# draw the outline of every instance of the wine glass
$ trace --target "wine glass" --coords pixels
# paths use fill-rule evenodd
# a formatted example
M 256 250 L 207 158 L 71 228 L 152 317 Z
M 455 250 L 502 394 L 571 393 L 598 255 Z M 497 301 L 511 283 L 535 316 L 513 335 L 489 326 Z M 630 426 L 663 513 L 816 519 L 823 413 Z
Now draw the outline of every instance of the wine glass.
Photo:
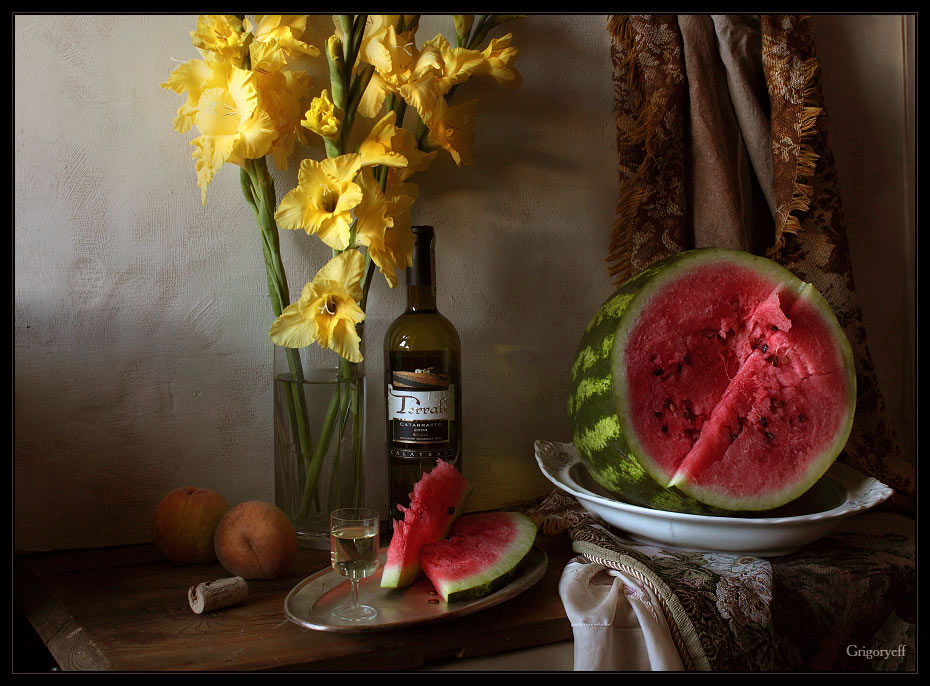
M 369 620 L 377 616 L 377 610 L 369 605 L 360 604 L 358 586 L 360 580 L 375 573 L 379 565 L 379 515 L 377 511 L 369 508 L 342 508 L 333 511 L 330 516 L 331 564 L 336 573 L 347 577 L 351 583 L 351 604 L 336 607 L 332 611 L 333 616 L 346 621 L 360 621 Z

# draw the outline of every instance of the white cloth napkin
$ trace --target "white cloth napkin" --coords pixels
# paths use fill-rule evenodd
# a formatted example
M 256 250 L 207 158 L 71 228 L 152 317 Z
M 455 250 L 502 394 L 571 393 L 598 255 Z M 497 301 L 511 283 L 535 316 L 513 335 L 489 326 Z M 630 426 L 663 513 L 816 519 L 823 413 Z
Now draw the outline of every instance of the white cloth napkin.
M 574 633 L 574 671 L 679 671 L 684 669 L 658 601 L 651 592 L 633 577 L 622 572 L 576 557 L 567 564 L 560 579 L 559 592 Z

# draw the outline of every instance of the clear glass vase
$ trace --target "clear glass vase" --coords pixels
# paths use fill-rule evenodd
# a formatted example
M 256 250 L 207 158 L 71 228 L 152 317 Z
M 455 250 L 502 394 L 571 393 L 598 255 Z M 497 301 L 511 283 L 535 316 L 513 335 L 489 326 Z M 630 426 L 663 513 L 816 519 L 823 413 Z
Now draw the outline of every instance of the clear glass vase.
M 366 429 L 366 381 L 363 363 L 352 364 L 327 351 L 308 349 L 290 349 L 274 345 L 274 445 L 275 503 L 292 521 L 301 547 L 329 550 L 329 512 L 339 508 L 364 506 L 366 497 L 364 464 Z

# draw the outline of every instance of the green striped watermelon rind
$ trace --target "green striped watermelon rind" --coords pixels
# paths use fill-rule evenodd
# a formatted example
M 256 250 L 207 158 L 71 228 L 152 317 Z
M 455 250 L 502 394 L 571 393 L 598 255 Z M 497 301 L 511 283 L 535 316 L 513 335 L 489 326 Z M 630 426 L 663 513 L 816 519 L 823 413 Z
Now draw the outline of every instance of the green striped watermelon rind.
M 574 444 L 593 479 L 608 491 L 633 504 L 663 510 L 713 515 L 727 512 L 706 505 L 675 488 L 663 488 L 649 475 L 634 454 L 620 426 L 614 394 L 613 351 L 619 321 L 643 286 L 665 268 L 682 258 L 682 252 L 645 269 L 627 281 L 603 304 L 585 329 L 571 371 L 571 386 L 568 401 L 568 411 Z
M 431 568 L 428 558 L 434 545 L 438 549 L 453 550 L 456 534 L 455 526 L 449 539 L 441 541 L 425 546 L 421 550 L 421 567 L 441 597 L 448 603 L 472 600 L 486 596 L 507 585 L 520 570 L 522 562 L 533 547 L 536 538 L 537 528 L 535 522 L 527 515 L 517 512 L 465 514 L 458 522 L 462 523 L 467 519 L 505 515 L 514 523 L 516 532 L 495 563 L 472 575 L 455 579 L 443 578 L 439 572 Z
M 572 390 L 568 404 L 574 442 L 593 479 L 606 489 L 632 503 L 662 510 L 725 516 L 741 510 L 767 510 L 785 503 L 803 494 L 826 472 L 846 443 L 851 429 L 855 405 L 856 382 L 851 348 L 829 305 L 815 288 L 772 260 L 741 251 L 721 248 L 703 248 L 679 253 L 654 264 L 623 284 L 601 307 L 586 329 L 572 371 Z M 726 499 L 686 482 L 668 483 L 665 474 L 649 459 L 633 428 L 631 415 L 624 411 L 627 390 L 625 367 L 622 363 L 626 343 L 640 313 L 665 284 L 682 276 L 691 268 L 711 264 L 715 261 L 736 263 L 791 288 L 814 308 L 831 330 L 847 374 L 847 414 L 830 446 L 810 462 L 806 475 L 774 496 L 753 501 Z

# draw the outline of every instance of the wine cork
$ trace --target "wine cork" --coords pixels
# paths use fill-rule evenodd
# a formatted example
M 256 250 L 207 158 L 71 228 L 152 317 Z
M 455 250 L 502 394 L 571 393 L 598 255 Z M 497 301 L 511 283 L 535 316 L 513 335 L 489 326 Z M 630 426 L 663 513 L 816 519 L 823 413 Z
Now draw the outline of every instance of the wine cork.
M 191 586 L 188 591 L 188 598 L 189 604 L 194 613 L 200 614 L 231 606 L 244 602 L 248 595 L 248 587 L 244 578 L 238 577 L 224 578 Z

